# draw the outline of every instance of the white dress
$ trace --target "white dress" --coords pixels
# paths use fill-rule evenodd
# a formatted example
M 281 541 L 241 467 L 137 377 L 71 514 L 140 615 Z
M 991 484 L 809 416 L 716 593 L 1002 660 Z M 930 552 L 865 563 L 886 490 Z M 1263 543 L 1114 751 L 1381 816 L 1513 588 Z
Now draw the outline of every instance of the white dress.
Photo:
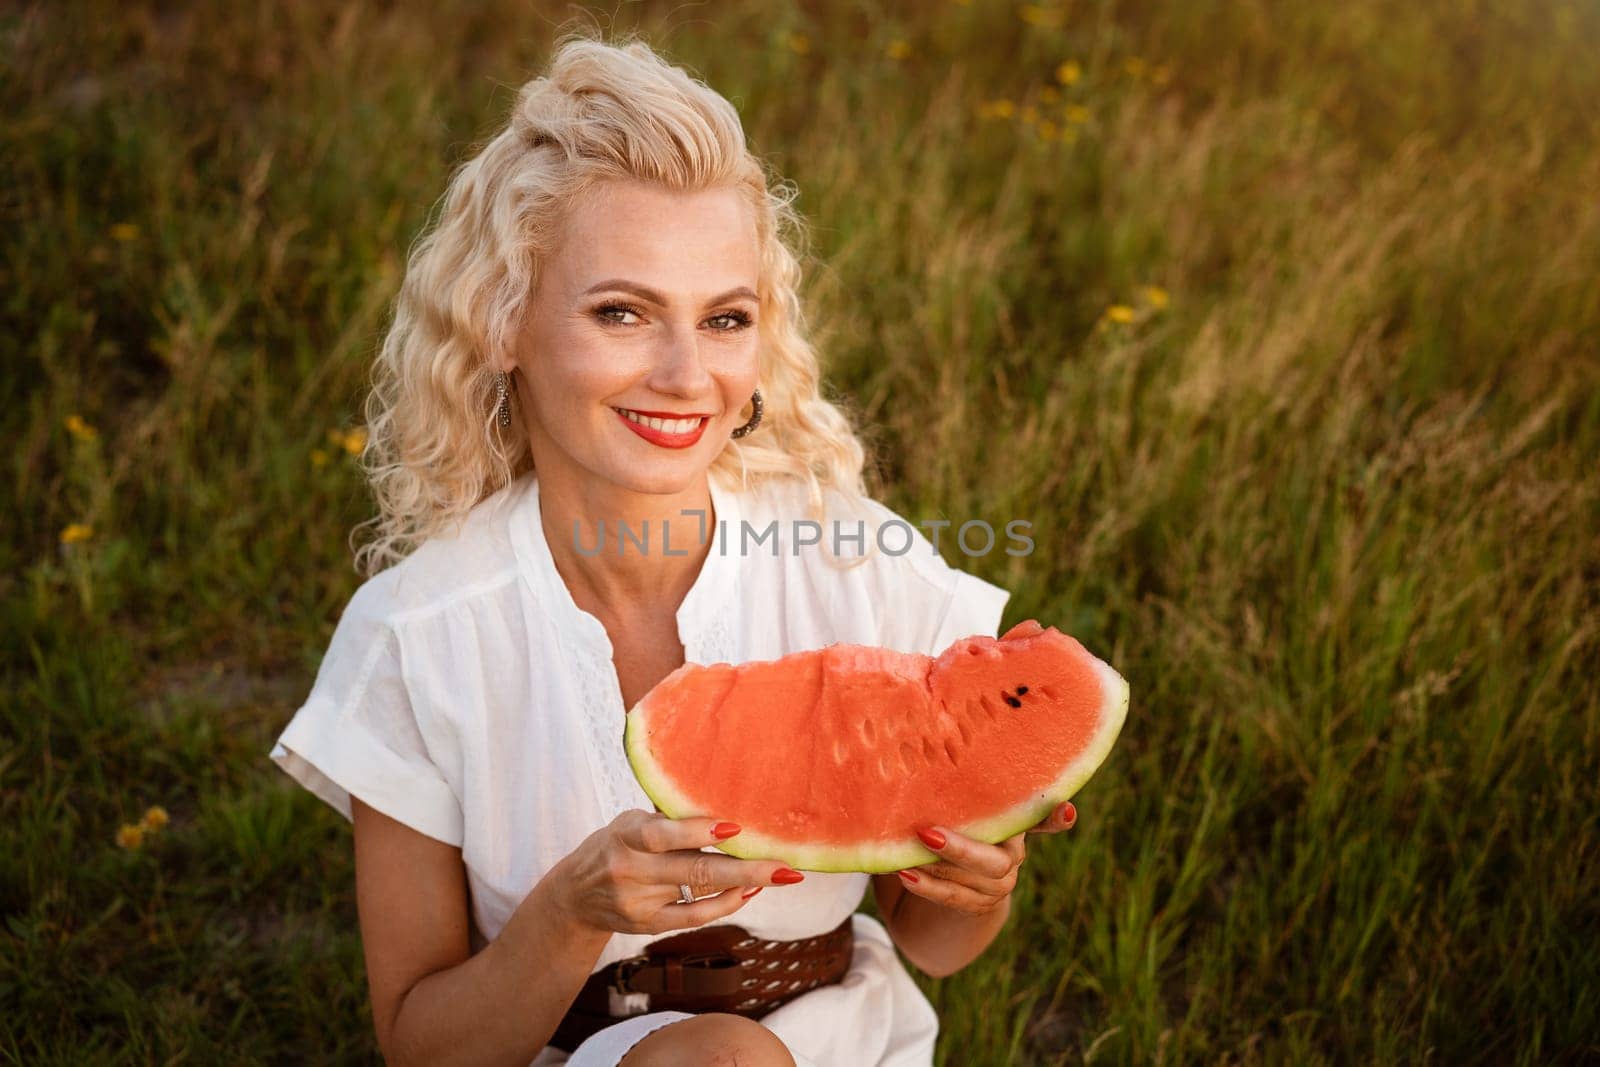
M 434 538 L 356 589 L 336 628 L 310 693 L 270 752 L 274 762 L 349 819 L 351 795 L 428 836 L 460 848 L 470 887 L 473 952 L 495 938 L 525 895 L 553 865 L 624 810 L 655 808 L 627 764 L 622 742 L 625 712 L 605 628 L 573 601 L 544 540 L 536 478 L 528 475 L 478 504 L 453 536 Z M 904 518 L 869 500 L 863 565 L 841 570 L 816 546 L 798 546 L 795 521 L 806 519 L 805 495 L 796 481 L 736 492 L 711 478 L 715 541 L 675 617 L 687 662 L 736 664 L 845 641 L 936 655 L 956 639 L 978 633 L 996 637 L 1008 591 L 946 564 L 919 530 L 904 555 L 888 555 L 906 543 L 906 530 L 893 529 L 877 542 L 875 525 Z M 938 1020 L 878 921 L 857 910 L 871 881 L 867 873 L 808 873 L 799 885 L 768 888 L 727 919 L 766 939 L 796 939 L 825 933 L 851 914 L 856 950 L 843 982 L 809 991 L 763 1017 L 801 1064 L 900 1067 L 931 1064 Z M 592 1036 L 571 1055 L 547 1045 L 532 1064 L 613 1064 L 649 1030 L 687 1016 L 680 1012 L 648 1012 L 644 994 L 630 994 L 621 1008 L 639 1013 Z M 594 969 L 635 954 L 659 935 L 616 934 L 609 940 Z M 840 554 L 857 554 L 858 513 L 840 521 Z M 755 541 L 776 520 L 775 537 Z M 605 551 L 618 550 L 609 528 Z

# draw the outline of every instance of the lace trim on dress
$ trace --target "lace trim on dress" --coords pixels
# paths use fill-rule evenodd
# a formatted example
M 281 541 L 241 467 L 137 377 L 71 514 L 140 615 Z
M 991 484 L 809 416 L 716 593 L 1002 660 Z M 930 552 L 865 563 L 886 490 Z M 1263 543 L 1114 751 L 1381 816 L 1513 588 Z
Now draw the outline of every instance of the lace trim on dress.
M 626 710 L 623 704 L 609 649 L 586 643 L 573 665 L 580 692 L 581 708 L 587 727 L 586 733 L 591 752 L 591 763 L 598 771 L 597 777 L 601 784 L 601 800 L 610 820 L 629 808 L 636 806 L 637 783 L 627 761 L 623 743 Z
M 649 810 L 654 806 L 639 784 L 625 755 L 624 736 L 627 714 L 613 662 L 614 649 L 601 623 L 593 616 L 577 607 L 556 570 L 540 522 L 536 479 L 530 477 L 512 538 L 541 593 L 542 607 L 553 616 L 566 656 L 567 675 L 577 690 L 588 753 L 600 803 L 610 819 L 635 806 Z M 718 554 L 715 545 L 689 595 L 694 601 L 680 610 L 679 627 L 688 663 L 732 662 L 735 657 L 735 633 L 730 616 L 733 585 L 730 571 L 738 565 Z M 713 483 L 713 499 L 718 512 L 736 520 L 741 511 L 734 494 Z

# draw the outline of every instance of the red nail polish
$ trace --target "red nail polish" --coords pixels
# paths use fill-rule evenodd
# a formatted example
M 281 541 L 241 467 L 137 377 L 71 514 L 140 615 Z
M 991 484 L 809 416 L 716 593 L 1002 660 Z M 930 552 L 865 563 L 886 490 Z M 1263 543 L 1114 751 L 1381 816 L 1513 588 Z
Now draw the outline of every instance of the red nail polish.
M 781 885 L 793 884 L 801 882 L 805 876 L 799 872 L 787 867 L 783 867 L 773 874 L 772 879 L 773 883 Z
M 1065 828 L 1070 829 L 1075 825 L 1077 815 L 1076 810 L 1074 805 L 1069 802 L 1064 807 L 1063 821 Z
M 946 842 L 945 835 L 933 829 L 918 829 L 917 833 L 920 839 L 931 848 L 936 850 L 944 847 Z
M 913 884 L 919 880 L 918 876 L 908 870 L 903 870 L 903 869 L 897 872 L 903 880 Z
M 748 900 L 761 891 L 764 887 L 756 886 L 741 894 L 742 899 Z
M 716 823 L 712 829 L 713 836 L 719 839 L 725 839 L 729 837 L 734 836 L 741 832 L 741 828 L 738 824 L 731 822 L 723 821 Z

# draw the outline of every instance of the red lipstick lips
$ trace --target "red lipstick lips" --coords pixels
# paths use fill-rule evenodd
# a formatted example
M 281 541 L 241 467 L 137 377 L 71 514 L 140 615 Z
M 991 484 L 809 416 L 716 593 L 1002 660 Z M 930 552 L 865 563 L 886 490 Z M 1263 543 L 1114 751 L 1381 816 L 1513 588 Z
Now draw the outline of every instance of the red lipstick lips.
M 679 449 L 691 447 L 701 438 L 709 417 L 701 415 L 641 411 L 636 409 L 614 409 L 620 421 L 629 429 L 650 443 L 669 449 Z M 656 429 L 628 418 L 624 411 L 630 411 L 639 416 L 664 419 L 698 419 L 698 424 L 689 432 L 676 434 Z

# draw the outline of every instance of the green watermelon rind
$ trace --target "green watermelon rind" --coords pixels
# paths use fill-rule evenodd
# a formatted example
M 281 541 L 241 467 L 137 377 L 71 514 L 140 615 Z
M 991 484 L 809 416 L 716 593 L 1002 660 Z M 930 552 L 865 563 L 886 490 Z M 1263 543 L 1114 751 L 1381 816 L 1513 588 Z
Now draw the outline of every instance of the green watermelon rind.
M 1039 824 L 1057 804 L 1072 798 L 1103 764 L 1119 735 L 1129 706 L 1129 686 L 1111 666 L 1091 656 L 1104 690 L 1099 727 L 1078 758 L 1067 765 L 1053 784 L 1034 797 L 989 817 L 949 828 L 985 843 L 997 843 Z M 728 855 L 749 860 L 781 860 L 794 869 L 822 873 L 886 873 L 939 860 L 940 856 L 922 845 L 911 829 L 902 843 L 865 842 L 857 846 L 820 846 L 745 829 L 736 837 L 712 846 Z M 714 816 L 719 813 L 699 811 L 671 780 L 644 743 L 645 716 L 628 713 L 624 741 L 629 761 L 644 791 L 665 816 L 676 819 Z

